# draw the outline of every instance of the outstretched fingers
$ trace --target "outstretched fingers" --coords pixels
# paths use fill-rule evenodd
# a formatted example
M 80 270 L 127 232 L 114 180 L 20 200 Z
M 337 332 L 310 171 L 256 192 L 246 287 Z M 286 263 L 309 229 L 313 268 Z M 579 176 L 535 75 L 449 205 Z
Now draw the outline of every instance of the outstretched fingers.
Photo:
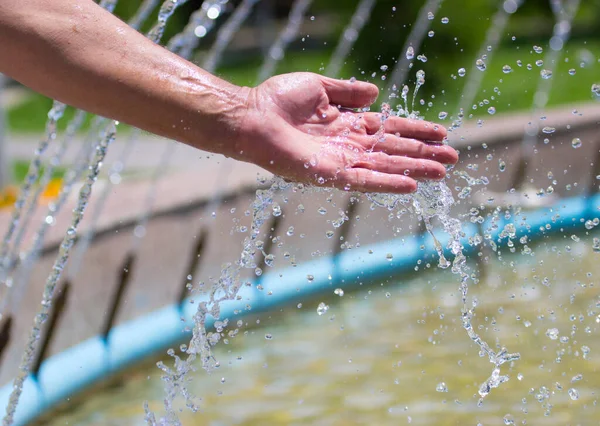
M 394 156 L 379 152 L 374 152 L 365 154 L 353 164 L 353 168 L 362 168 L 389 174 L 403 175 L 415 178 L 424 179 L 440 180 L 444 178 L 446 174 L 446 169 L 442 164 L 436 161 L 425 159 L 418 159 L 401 156 Z
M 326 77 L 322 77 L 322 84 L 329 98 L 331 104 L 347 108 L 361 108 L 372 104 L 376 99 L 378 95 L 378 87 L 372 84 L 360 81 L 340 80 Z
M 349 191 L 406 194 L 415 192 L 417 188 L 417 184 L 415 180 L 407 176 L 401 175 L 389 174 L 362 168 L 349 168 L 339 173 L 334 182 L 334 186 Z
M 383 140 L 379 140 L 372 147 L 373 151 L 378 152 L 383 152 L 389 155 L 402 156 L 432 160 L 445 164 L 456 164 L 459 158 L 457 152 L 451 147 L 447 145 L 435 144 L 427 143 L 414 139 L 399 137 L 390 134 L 386 134 Z

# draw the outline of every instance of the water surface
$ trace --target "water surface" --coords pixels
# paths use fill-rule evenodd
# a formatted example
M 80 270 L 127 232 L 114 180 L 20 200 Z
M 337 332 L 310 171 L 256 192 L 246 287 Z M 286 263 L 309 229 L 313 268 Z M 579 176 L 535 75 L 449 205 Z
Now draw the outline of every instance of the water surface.
M 569 235 L 533 246 L 533 254 L 521 254 L 522 247 L 517 243 L 513 255 L 505 246 L 503 255 L 488 265 L 487 277 L 470 291 L 480 301 L 474 321 L 479 333 L 492 345 L 498 340 L 523 358 L 501 369 L 511 380 L 493 391 L 479 407 L 477 390 L 493 368 L 487 358 L 480 356 L 460 325 L 457 278 L 448 271 L 420 271 L 411 278 L 394 280 L 394 284 L 377 283 L 363 290 L 336 295 L 332 286 L 331 295 L 246 320 L 240 327 L 232 320 L 225 333 L 237 334 L 218 346 L 215 354 L 222 365 L 214 374 L 197 371 L 189 388 L 201 399 L 198 414 L 184 409 L 180 417 L 184 425 L 404 425 L 502 425 L 506 424 L 583 425 L 595 424 L 600 416 L 597 406 L 598 370 L 600 366 L 598 335 L 600 304 L 597 280 L 600 273 L 600 254 L 592 251 L 592 240 L 581 235 L 578 243 Z M 109 387 L 99 389 L 74 402 L 45 425 L 144 425 L 142 403 L 148 399 L 151 410 L 160 412 L 164 392 L 159 369 L 151 362 L 125 374 Z M 316 312 L 321 301 L 330 307 L 322 316 Z

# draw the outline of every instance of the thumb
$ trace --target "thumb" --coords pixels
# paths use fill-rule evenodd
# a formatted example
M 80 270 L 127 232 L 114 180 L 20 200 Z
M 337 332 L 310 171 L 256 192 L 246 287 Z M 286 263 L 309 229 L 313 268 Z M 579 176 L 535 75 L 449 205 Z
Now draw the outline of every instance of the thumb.
M 337 105 L 348 108 L 358 108 L 371 105 L 377 98 L 379 91 L 377 87 L 373 84 L 360 81 L 340 80 L 326 77 L 322 77 L 322 83 L 329 98 L 331 104 Z

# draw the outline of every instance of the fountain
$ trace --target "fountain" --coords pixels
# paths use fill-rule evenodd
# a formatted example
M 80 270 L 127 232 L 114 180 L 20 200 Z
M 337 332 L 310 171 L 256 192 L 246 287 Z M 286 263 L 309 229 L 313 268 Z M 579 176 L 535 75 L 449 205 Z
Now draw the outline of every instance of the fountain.
M 332 200 L 338 193 L 328 189 L 307 188 L 276 178 L 256 192 L 249 211 L 251 222 L 240 256 L 222 269 L 220 276 L 182 303 L 184 292 L 174 309 L 166 309 L 156 316 L 168 332 L 181 335 L 181 319 L 192 329 L 191 341 L 181 349 L 184 357 L 169 349 L 174 367 L 159 362 L 165 384 L 165 418 L 157 419 L 148 404 L 145 408 L 147 425 L 180 424 L 175 399 L 180 396 L 194 413 L 201 408 L 188 385 L 198 357 L 204 369 L 211 372 L 221 367 L 221 362 L 213 352 L 216 344 L 224 339 L 228 322 L 250 310 L 272 309 L 287 300 L 297 300 L 299 289 L 309 281 L 308 295 L 321 291 L 331 292 L 333 282 L 344 283 L 345 288 L 367 276 L 374 280 L 390 278 L 391 263 L 397 272 L 413 270 L 422 260 L 437 257 L 440 269 L 449 269 L 459 278 L 460 325 L 494 366 L 491 375 L 478 387 L 479 407 L 492 389 L 507 381 L 509 376 L 499 374 L 501 366 L 513 368 L 520 355 L 509 353 L 499 342 L 486 343 L 483 325 L 474 327 L 475 310 L 479 302 L 476 298 L 468 299 L 468 281 L 476 281 L 467 262 L 469 256 L 481 256 L 485 244 L 500 257 L 499 244 L 513 248 L 516 240 L 525 245 L 536 236 L 563 229 L 593 229 L 595 211 L 588 202 L 560 202 L 568 207 L 552 205 L 553 213 L 561 209 L 565 213 L 552 215 L 550 227 L 546 211 L 533 212 L 524 217 L 520 209 L 490 208 L 486 217 L 483 202 L 476 200 L 469 214 L 471 223 L 463 223 L 450 213 L 456 202 L 449 187 L 443 182 L 419 183 L 418 193 L 412 195 L 366 194 L 374 210 L 385 210 L 394 221 L 410 213 L 423 222 L 428 235 L 407 236 L 376 245 L 339 249 L 339 241 L 330 258 L 322 258 L 300 265 L 294 262 L 290 268 L 274 268 L 276 257 L 273 253 L 276 235 L 287 208 L 289 194 L 325 196 Z M 36 317 L 18 375 L 12 387 L 4 425 L 13 425 L 18 401 L 31 366 L 43 323 L 49 318 L 58 282 L 64 270 L 69 282 L 80 274 L 82 262 L 99 229 L 98 223 L 111 193 L 111 181 L 106 184 L 92 213 L 90 225 L 78 242 L 67 270 L 67 261 L 107 149 L 115 137 L 117 123 L 101 119 L 96 121 L 88 141 L 82 145 L 75 166 L 70 170 L 58 199 L 49 210 L 28 252 L 19 256 L 20 248 L 43 186 L 48 182 L 52 169 L 47 167 L 37 187 L 43 153 L 57 136 L 56 125 L 66 107 L 56 102 L 49 114 L 46 135 L 37 151 L 22 189 L 0 251 L 1 280 L 8 285 L 0 302 L 0 313 L 3 317 L 14 316 L 24 296 L 33 266 L 40 257 L 45 236 L 76 182 L 85 175 L 71 224 L 63 240 L 44 290 L 41 310 Z M 569 36 L 571 24 L 579 6 L 579 0 L 551 1 L 557 21 L 544 64 L 533 110 L 535 126 L 530 126 L 523 139 L 519 171 L 512 184 L 513 189 L 520 187 L 539 132 L 538 119 L 547 102 L 554 67 Z M 382 113 L 383 121 L 393 114 L 420 119 L 413 106 L 419 89 L 425 82 L 425 73 L 419 69 L 410 107 L 406 81 L 430 21 L 442 2 L 430 0 L 421 9 L 390 79 L 401 91 L 402 105 L 395 111 L 385 104 Z M 148 191 L 134 223 L 125 268 L 127 275 L 139 251 L 156 202 L 158 182 L 166 178 L 165 172 L 176 148 L 170 143 L 165 149 L 151 177 Z M 190 57 L 200 40 L 212 29 L 226 2 L 205 0 L 181 33 L 171 39 L 168 48 L 186 58 Z M 296 38 L 311 1 L 295 0 L 287 24 L 272 45 L 257 78 L 262 81 L 273 74 L 286 49 Z M 375 4 L 375 0 L 361 0 L 342 36 L 327 68 L 327 73 L 334 76 L 338 74 Z M 203 65 L 209 70 L 215 70 L 228 44 L 250 14 L 258 0 L 243 0 L 218 32 Z M 477 59 L 488 64 L 511 14 L 516 13 L 521 2 L 508 0 L 502 3 L 493 19 Z M 461 107 L 453 131 L 463 126 L 464 110 L 470 108 L 480 87 L 483 72 L 471 71 L 463 92 Z M 61 162 L 68 145 L 85 117 L 85 112 L 77 112 L 49 164 L 56 166 Z M 168 0 L 161 7 L 159 21 L 147 35 L 155 42 L 160 42 L 166 21 L 184 1 Z M 458 193 L 459 203 L 468 203 L 473 186 L 488 184 L 488 178 L 474 178 L 462 170 L 453 174 L 467 183 Z M 140 133 L 134 129 L 109 175 L 120 174 Z M 346 206 L 332 222 L 345 244 L 350 222 L 357 221 Z M 102 337 L 103 352 L 126 340 L 124 333 L 112 336 L 114 310 Z M 202 217 L 223 206 L 224 194 L 222 185 L 200 209 Z M 157 5 L 157 1 L 146 0 L 129 23 L 138 28 Z M 218 172 L 224 183 L 231 170 L 230 165 L 222 165 Z M 126 362 L 120 361 L 104 367 L 113 372 Z M 573 401 L 579 398 L 579 392 L 572 387 L 567 393 Z M 116 1 L 104 1 L 100 4 L 108 10 L 114 9 Z M 327 312 L 328 306 L 322 302 L 317 310 L 320 316 Z M 446 382 L 439 382 L 436 392 L 447 392 Z M 245 268 L 255 274 L 250 281 L 243 278 Z M 358 195 L 353 195 L 348 207 L 357 204 Z M 371 256 L 375 253 L 388 253 L 384 259 Z M 345 292 L 339 288 L 334 293 L 341 297 Z M 443 226 L 435 229 L 435 221 Z M 196 251 L 201 252 L 201 240 Z

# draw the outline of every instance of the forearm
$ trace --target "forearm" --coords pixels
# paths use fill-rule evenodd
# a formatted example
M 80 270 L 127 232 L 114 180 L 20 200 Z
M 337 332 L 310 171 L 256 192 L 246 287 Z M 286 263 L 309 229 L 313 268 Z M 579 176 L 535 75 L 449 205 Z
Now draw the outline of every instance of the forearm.
M 0 71 L 45 95 L 82 109 L 138 127 L 151 132 L 207 150 L 233 154 L 238 122 L 245 112 L 248 89 L 237 87 L 209 74 L 191 63 L 156 45 L 90 0 L 1 0 L 0 5 Z

